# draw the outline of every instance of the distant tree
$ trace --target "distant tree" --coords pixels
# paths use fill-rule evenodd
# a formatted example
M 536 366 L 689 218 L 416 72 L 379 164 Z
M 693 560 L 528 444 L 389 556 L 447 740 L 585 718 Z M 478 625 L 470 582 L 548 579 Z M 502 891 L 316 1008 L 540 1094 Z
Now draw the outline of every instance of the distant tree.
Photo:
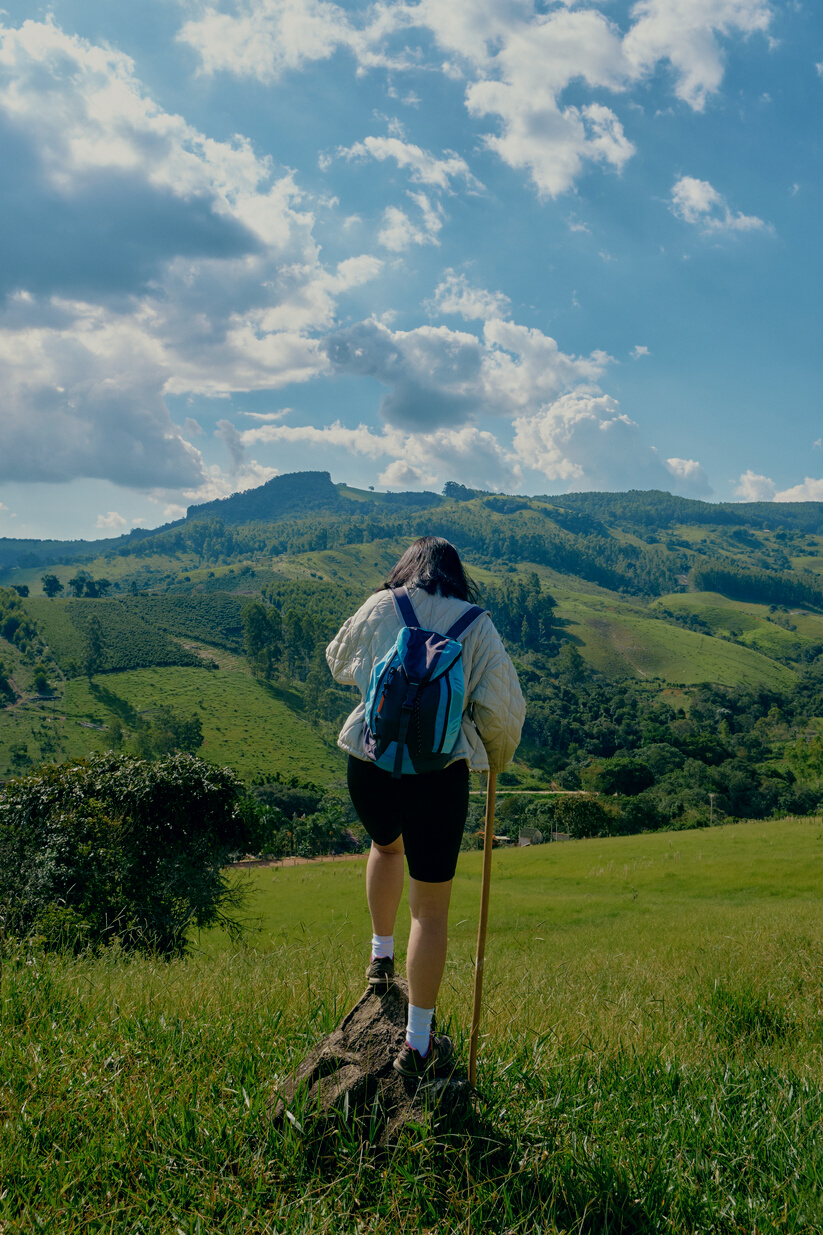
M 640 759 L 624 757 L 617 757 L 604 764 L 596 775 L 594 783 L 597 790 L 606 794 L 619 794 L 627 797 L 637 795 L 654 784 L 655 777 L 650 767 Z
M 270 680 L 275 666 L 280 657 L 282 633 L 282 624 L 280 614 L 274 606 L 266 606 L 259 602 L 252 602 L 243 609 L 244 640 L 247 659 L 253 673 L 263 675 L 266 681 Z
M 34 687 L 38 694 L 43 695 L 52 693 L 51 692 L 46 671 L 42 666 L 38 666 L 35 671 L 34 682 Z
M 86 629 L 86 641 L 84 661 L 84 670 L 89 680 L 95 673 L 102 671 L 104 660 L 104 644 L 102 628 L 97 614 L 93 613 L 90 617 Z
M 610 835 L 613 829 L 613 818 L 595 798 L 584 795 L 558 798 L 554 810 L 556 830 L 565 832 L 576 839 Z
M 56 575 L 52 574 L 44 574 L 41 581 L 45 595 L 52 599 L 64 590 L 64 586 Z
M 92 579 L 88 572 L 81 570 L 72 578 L 68 580 L 68 586 L 71 590 L 74 597 L 79 598 L 83 596 L 87 583 Z
M 21 598 L 27 598 L 29 595 L 29 589 L 28 585 L 12 585 L 14 591 L 16 591 Z
M 86 581 L 84 595 L 88 598 L 97 598 L 105 596 L 111 586 L 110 581 L 103 578 L 95 580 L 90 578 Z
M 458 501 L 467 501 L 476 498 L 476 492 L 459 483 L 452 481 L 445 482 L 442 492 L 445 498 Z

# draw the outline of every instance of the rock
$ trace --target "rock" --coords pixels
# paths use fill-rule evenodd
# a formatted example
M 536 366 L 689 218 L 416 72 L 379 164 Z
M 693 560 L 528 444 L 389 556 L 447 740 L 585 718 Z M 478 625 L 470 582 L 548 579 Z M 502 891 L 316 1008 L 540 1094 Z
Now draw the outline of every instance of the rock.
M 457 1068 L 451 1077 L 424 1082 L 403 1078 L 391 1065 L 404 1040 L 408 1005 L 407 988 L 403 982 L 397 982 L 381 995 L 370 988 L 340 1022 L 336 1029 L 311 1050 L 291 1075 L 279 1084 L 268 1103 L 269 1116 L 278 1123 L 288 1120 L 300 1131 L 308 1132 L 307 1123 L 317 1124 L 340 1115 L 357 1127 L 363 1137 L 385 1146 L 393 1143 L 406 1122 L 420 1124 L 467 1109 L 471 1090 L 465 1074 Z

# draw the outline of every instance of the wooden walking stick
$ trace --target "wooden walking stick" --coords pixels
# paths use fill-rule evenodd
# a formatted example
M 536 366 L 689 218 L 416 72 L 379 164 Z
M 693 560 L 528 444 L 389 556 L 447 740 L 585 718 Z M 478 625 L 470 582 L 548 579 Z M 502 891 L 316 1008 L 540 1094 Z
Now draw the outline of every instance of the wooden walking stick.
M 469 1067 L 469 1082 L 473 1087 L 476 1082 L 476 1064 L 481 1008 L 484 962 L 488 915 L 491 869 L 491 860 L 494 836 L 494 823 L 496 792 L 496 772 L 489 770 L 487 787 L 484 840 L 484 853 L 481 892 L 481 901 L 477 947 L 470 1044 Z

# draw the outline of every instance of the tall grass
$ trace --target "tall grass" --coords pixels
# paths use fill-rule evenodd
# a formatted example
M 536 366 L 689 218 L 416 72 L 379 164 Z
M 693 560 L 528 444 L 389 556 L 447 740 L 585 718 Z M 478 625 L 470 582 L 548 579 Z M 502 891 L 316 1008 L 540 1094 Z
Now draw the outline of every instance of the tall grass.
M 819 1232 L 823 1227 L 823 912 L 819 903 L 820 826 L 797 821 L 676 836 L 588 842 L 496 855 L 477 1106 L 459 1120 L 412 1128 L 389 1154 L 361 1138 L 343 1113 L 321 1132 L 269 1125 L 263 1113 L 271 1089 L 362 993 L 365 938 L 360 863 L 259 872 L 258 929 L 243 949 L 217 948 L 209 937 L 188 960 L 169 964 L 109 952 L 97 958 L 43 957 L 7 948 L 0 997 L 0 1229 L 4 1232 L 332 1232 L 712 1232 Z M 439 1013 L 465 1060 L 476 901 L 476 857 L 461 857 L 450 958 Z

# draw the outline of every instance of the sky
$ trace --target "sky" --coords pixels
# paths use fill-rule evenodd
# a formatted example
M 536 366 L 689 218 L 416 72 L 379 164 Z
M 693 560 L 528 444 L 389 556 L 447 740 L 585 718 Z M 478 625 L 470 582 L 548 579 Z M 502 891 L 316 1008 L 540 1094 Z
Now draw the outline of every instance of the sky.
M 337 481 L 378 490 L 439 489 L 449 480 L 488 490 L 534 494 L 657 488 L 707 500 L 823 500 L 823 406 L 820 389 L 823 276 L 823 8 L 813 0 L 388 0 L 375 4 L 310 0 L 5 0 L 0 30 L 0 537 L 99 538 L 181 517 L 188 505 L 253 487 L 282 472 L 323 468 Z

